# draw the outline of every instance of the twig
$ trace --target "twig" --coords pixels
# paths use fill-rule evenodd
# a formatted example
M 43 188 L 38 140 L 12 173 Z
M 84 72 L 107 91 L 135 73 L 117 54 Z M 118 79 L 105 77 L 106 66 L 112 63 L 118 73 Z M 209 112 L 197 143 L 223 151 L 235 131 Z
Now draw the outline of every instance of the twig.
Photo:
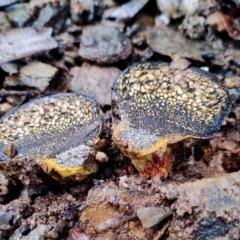
M 31 95 L 29 96 L 41 95 L 49 93 L 53 93 L 50 91 L 48 91 L 44 90 L 46 91 L 34 90 L 22 91 L 10 90 L 0 89 L 0 96 L 19 95 L 17 96 Z

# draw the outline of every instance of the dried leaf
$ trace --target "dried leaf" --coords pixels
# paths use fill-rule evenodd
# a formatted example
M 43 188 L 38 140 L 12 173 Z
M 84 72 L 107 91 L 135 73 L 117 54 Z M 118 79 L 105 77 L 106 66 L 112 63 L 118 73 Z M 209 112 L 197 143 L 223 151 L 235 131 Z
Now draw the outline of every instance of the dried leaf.
M 234 39 L 235 40 L 240 40 L 240 28 L 236 26 L 236 25 L 231 17 L 217 10 L 216 11 L 209 15 L 207 20 L 208 24 L 212 26 L 216 26 L 217 31 L 222 32 L 222 31 L 226 31 L 230 37 Z
M 199 61 L 205 61 L 206 57 L 211 56 L 211 62 L 217 65 L 224 65 L 231 60 L 233 60 L 239 64 L 240 64 L 240 53 L 239 49 L 230 42 L 225 41 L 225 50 L 224 52 L 221 46 L 219 46 L 218 42 L 207 42 L 204 40 L 197 40 L 193 41 L 188 39 L 181 34 L 173 28 L 164 26 L 165 25 L 161 24 L 157 27 L 155 27 L 148 31 L 147 36 L 147 42 L 152 50 L 163 55 L 171 56 L 172 53 L 176 53 L 182 57 Z

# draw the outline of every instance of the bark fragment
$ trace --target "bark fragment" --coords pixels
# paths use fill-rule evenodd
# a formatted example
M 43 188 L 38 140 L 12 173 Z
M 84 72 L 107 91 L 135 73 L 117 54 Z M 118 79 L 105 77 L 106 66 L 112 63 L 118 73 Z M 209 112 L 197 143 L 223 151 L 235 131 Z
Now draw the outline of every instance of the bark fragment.
M 19 29 L 15 29 L 10 31 L 6 33 L 0 33 L 0 65 L 11 61 L 30 56 L 34 54 L 49 50 L 57 47 L 58 45 L 56 41 L 51 37 L 52 29 L 50 28 L 33 29 L 31 28 L 23 28 Z

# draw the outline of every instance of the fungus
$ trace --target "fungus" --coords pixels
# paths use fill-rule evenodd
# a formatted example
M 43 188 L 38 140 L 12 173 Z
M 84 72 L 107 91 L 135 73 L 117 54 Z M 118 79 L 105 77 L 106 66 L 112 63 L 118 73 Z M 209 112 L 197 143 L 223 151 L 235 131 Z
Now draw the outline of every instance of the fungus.
M 96 153 L 94 146 L 97 143 L 102 126 L 102 119 L 97 105 L 95 101 L 87 97 L 69 93 L 63 94 L 61 93 L 48 96 L 41 97 L 13 109 L 2 118 L 0 124 L 0 164 L 6 164 L 11 160 L 16 160 L 26 158 L 30 158 L 34 160 L 48 173 L 54 177 L 82 179 L 97 169 L 94 157 Z M 9 147 L 15 151 L 10 154 L 6 154 Z
M 193 67 L 188 67 L 188 63 L 185 64 L 179 57 L 173 56 L 174 61 L 170 64 L 162 62 L 146 62 L 134 64 L 126 69 L 116 80 L 112 88 L 112 120 L 113 140 L 123 153 L 130 158 L 135 166 L 142 175 L 149 177 L 153 177 L 159 175 L 163 177 L 167 177 L 171 169 L 172 162 L 171 147 L 170 145 L 188 138 L 208 138 L 214 136 L 218 131 L 224 118 L 227 114 L 229 109 L 229 98 L 226 91 L 218 82 L 217 78 L 213 75 L 200 69 Z

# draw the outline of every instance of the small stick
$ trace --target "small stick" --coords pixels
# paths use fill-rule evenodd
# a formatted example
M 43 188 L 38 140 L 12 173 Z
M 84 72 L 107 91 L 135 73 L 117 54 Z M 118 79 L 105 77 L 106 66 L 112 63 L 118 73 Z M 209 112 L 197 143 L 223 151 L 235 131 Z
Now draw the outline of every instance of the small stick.
M 31 95 L 29 96 L 41 95 L 49 93 L 53 93 L 50 91 L 46 91 L 34 90 L 22 91 L 10 90 L 0 89 L 0 96 L 19 95 L 17 96 Z

